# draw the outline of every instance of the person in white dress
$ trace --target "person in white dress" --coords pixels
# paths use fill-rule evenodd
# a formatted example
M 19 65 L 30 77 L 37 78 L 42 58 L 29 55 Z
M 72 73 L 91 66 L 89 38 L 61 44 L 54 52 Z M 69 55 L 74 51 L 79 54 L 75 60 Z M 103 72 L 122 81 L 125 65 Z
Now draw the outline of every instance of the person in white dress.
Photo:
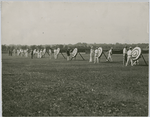
M 45 57 L 46 49 L 44 48 L 42 53 L 42 57 Z
M 38 48 L 37 53 L 37 58 L 40 58 L 40 50 Z
M 90 57 L 89 62 L 92 62 L 92 59 L 94 51 L 93 46 L 91 46 L 90 53 Z
M 24 50 L 20 49 L 20 55 L 23 56 L 23 51 Z
M 25 51 L 24 49 L 25 57 L 28 57 L 28 49 L 26 49 Z
M 94 53 L 94 63 L 99 63 L 98 50 L 97 46 Z
M 41 48 L 39 58 L 42 58 L 42 54 L 43 52 Z
M 36 49 L 33 50 L 33 55 L 36 56 Z
M 20 52 L 19 48 L 18 50 L 17 48 L 17 56 L 19 56 Z
M 57 59 L 57 49 L 54 49 L 54 58 Z
M 113 61 L 112 58 L 112 51 L 113 49 L 112 46 L 108 52 L 108 56 L 106 61 L 109 61 L 107 60 L 112 61 Z
M 132 48 L 131 46 L 127 52 L 127 60 L 126 65 L 127 67 L 130 61 L 131 65 L 132 66 L 133 66 L 132 53 Z

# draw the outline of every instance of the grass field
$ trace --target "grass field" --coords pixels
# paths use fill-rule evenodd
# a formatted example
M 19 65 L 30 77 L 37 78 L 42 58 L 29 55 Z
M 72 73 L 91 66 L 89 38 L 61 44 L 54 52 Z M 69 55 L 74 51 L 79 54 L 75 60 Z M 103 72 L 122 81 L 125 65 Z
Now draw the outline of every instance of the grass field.
M 148 116 L 148 66 L 145 65 L 142 59 L 140 59 L 140 65 L 131 67 L 132 66 L 123 67 L 122 62 L 122 55 L 113 55 L 113 63 L 105 62 L 104 56 L 102 56 L 101 63 L 98 64 L 88 63 L 89 55 L 83 54 L 83 57 L 87 60 L 83 61 L 78 55 L 76 60 L 66 61 L 60 54 L 57 60 L 47 58 L 37 59 L 38 58 L 33 59 L 22 57 L 9 56 L 3 53 L 2 58 L 2 108 L 3 116 L 57 116 L 61 115 L 65 116 L 69 115 L 84 116 L 111 116 L 115 115 L 124 116 Z M 145 58 L 148 62 L 148 55 L 144 55 Z

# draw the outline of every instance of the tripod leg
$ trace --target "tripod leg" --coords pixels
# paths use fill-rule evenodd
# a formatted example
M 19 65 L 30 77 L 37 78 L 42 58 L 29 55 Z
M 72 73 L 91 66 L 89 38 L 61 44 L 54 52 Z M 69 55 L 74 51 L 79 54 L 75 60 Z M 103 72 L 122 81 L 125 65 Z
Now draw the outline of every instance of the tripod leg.
M 74 59 L 73 58 L 72 56 L 70 60 Z
M 109 61 L 106 56 L 104 52 L 103 53 L 107 61 L 108 60 Z
M 75 58 L 76 61 L 76 55 L 77 57 L 78 53 L 71 59 Z
M 47 52 L 45 54 L 47 53 L 50 57 L 50 54 Z
M 145 59 L 144 60 L 144 56 L 141 54 L 142 57 L 146 65 L 148 65 Z
M 85 60 L 81 54 L 79 52 L 79 55 L 83 58 L 81 59 Z
M 61 53 L 64 58 L 65 59 L 67 58 L 63 55 L 62 51 Z

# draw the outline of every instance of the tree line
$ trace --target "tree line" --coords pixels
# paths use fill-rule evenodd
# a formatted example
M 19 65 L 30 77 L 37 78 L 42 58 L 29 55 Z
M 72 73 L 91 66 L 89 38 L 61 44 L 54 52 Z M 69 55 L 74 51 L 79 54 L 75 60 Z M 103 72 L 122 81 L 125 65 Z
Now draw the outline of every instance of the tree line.
M 131 46 L 133 48 L 137 46 L 141 48 L 142 49 L 144 53 L 148 53 L 149 48 L 149 44 L 148 43 L 144 43 L 130 44 L 123 44 L 119 43 L 111 44 L 104 44 L 106 43 L 100 44 L 95 43 L 93 44 L 81 43 L 77 43 L 75 44 L 61 44 L 45 45 L 13 45 L 15 44 L 7 45 L 2 45 L 1 49 L 3 53 L 10 51 L 8 50 L 19 49 L 24 49 L 22 50 L 29 49 L 42 49 L 46 48 L 47 50 L 51 48 L 52 50 L 58 48 L 62 49 L 61 50 L 61 52 L 66 52 L 67 48 L 69 47 L 70 49 L 79 48 L 77 49 L 81 52 L 84 52 L 89 53 L 91 46 L 93 46 L 93 48 L 100 47 L 102 47 L 104 51 L 108 51 L 111 47 L 113 47 L 113 51 L 117 53 L 122 53 L 122 51 L 125 46 L 129 47 Z

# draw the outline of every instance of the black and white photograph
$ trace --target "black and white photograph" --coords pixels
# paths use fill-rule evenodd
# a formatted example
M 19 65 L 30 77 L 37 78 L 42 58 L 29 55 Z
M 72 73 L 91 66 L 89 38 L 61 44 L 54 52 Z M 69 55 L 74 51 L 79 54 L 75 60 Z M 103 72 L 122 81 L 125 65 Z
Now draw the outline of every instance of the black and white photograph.
M 115 0 L 109 1 L 96 0 L 68 1 L 50 0 L 52 1 L 1 1 L 1 86 L 2 116 L 42 116 L 46 117 L 51 116 L 130 116 L 148 116 L 149 94 L 149 21 L 149 1 L 143 0 L 139 1 L 133 0 L 126 2 L 122 0 L 116 2 Z

